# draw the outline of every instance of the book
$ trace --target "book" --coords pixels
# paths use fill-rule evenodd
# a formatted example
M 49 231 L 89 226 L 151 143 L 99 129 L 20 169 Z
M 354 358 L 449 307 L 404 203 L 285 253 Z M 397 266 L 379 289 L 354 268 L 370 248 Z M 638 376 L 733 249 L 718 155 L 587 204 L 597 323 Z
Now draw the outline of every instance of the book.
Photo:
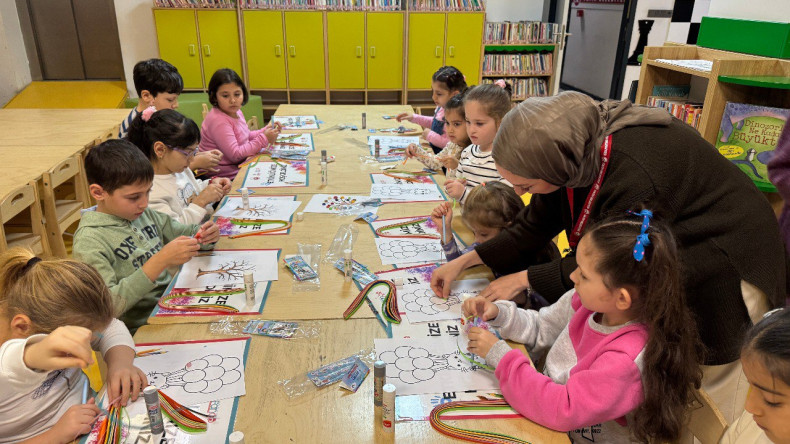
M 727 102 L 716 141 L 717 150 L 751 178 L 757 187 L 763 191 L 775 192 L 776 188 L 771 183 L 768 178 L 767 165 L 773 156 L 779 137 L 790 115 L 790 109 L 754 105 L 741 103 Z

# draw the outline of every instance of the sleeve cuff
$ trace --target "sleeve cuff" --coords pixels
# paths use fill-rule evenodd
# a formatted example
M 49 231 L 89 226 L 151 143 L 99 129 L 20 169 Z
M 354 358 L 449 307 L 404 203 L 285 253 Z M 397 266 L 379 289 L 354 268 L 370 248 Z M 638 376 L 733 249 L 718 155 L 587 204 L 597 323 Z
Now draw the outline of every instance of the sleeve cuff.
M 503 340 L 499 340 L 493 345 L 485 357 L 485 360 L 487 364 L 495 368 L 498 366 L 499 362 L 503 359 L 505 355 L 513 349 Z
M 511 320 L 514 315 L 516 308 L 516 304 L 511 301 L 505 301 L 502 300 L 494 302 L 499 310 L 497 317 L 489 321 L 489 324 L 494 327 L 502 327 L 508 324 Z
M 570 288 L 565 288 L 562 277 L 562 269 L 561 260 L 556 260 L 545 264 L 535 265 L 528 268 L 528 277 L 531 288 L 545 298 L 550 304 L 556 302 Z
M 27 345 L 32 345 L 44 339 L 48 335 L 42 334 L 37 334 L 29 337 L 24 340 L 10 340 L 5 343 L 1 349 L 0 359 L 1 366 L 0 371 L 11 385 L 19 387 L 26 387 L 38 385 L 45 380 L 49 372 L 29 368 L 24 362 L 24 353 Z

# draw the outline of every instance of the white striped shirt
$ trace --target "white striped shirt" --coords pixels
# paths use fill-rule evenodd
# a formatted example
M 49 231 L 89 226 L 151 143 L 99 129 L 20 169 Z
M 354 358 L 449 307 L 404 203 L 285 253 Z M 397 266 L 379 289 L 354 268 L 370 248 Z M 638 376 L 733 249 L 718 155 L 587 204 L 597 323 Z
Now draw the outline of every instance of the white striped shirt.
M 460 199 L 460 204 L 464 203 L 469 192 L 472 188 L 485 182 L 498 181 L 512 187 L 512 185 L 501 177 L 496 168 L 494 160 L 492 156 L 492 151 L 483 152 L 478 145 L 471 145 L 464 149 L 461 155 L 457 171 L 457 175 L 462 175 L 466 180 L 466 184 L 463 195 Z
M 132 122 L 136 117 L 139 113 L 136 106 L 129 114 L 126 119 L 123 120 L 120 126 L 118 137 L 120 139 L 124 138 L 128 133 L 129 128 Z

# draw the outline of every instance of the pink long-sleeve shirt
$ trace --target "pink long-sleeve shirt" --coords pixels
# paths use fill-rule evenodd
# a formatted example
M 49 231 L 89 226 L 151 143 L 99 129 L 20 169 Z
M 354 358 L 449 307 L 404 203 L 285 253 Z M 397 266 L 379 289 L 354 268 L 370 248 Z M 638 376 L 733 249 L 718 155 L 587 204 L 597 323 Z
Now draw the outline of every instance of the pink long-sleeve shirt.
M 419 114 L 413 114 L 412 122 L 417 124 L 424 128 L 431 128 L 434 117 L 441 122 L 443 122 L 444 116 L 444 111 L 443 107 L 437 107 L 435 111 L 435 117 L 424 116 Z M 439 148 L 445 148 L 449 140 L 447 133 L 439 134 L 431 130 L 426 138 L 426 140 L 430 143 Z
M 254 131 L 250 131 L 241 110 L 237 111 L 237 118 L 230 117 L 215 106 L 208 113 L 202 124 L 200 151 L 220 150 L 223 154 L 218 166 L 219 171 L 210 173 L 214 177 L 226 177 L 232 180 L 238 172 L 238 165 L 248 157 L 258 153 L 269 144 L 264 132 L 266 128 Z
M 498 341 L 485 358 L 487 362 L 496 367 L 495 373 L 505 398 L 512 407 L 527 418 L 552 429 L 568 432 L 574 442 L 586 442 L 585 438 L 595 442 L 618 443 L 630 443 L 629 415 L 643 400 L 641 376 L 642 353 L 648 338 L 647 328 L 642 324 L 632 323 L 612 327 L 600 324 L 594 320 L 595 313 L 584 308 L 578 295 L 572 289 L 556 303 L 539 311 L 518 309 L 513 302 L 496 302 L 501 313 L 490 324 L 500 327 L 501 337 L 524 343 L 531 350 L 539 351 L 550 346 L 546 359 L 545 375 L 535 370 L 521 351 L 510 349 L 504 341 Z

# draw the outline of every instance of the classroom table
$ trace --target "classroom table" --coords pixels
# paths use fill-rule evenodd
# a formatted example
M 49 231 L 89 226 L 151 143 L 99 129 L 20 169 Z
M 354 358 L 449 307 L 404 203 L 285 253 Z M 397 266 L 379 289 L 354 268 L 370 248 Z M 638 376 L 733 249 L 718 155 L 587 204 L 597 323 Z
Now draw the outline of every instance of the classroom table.
M 72 145 L 55 145 L 42 149 L 31 149 L 27 146 L 0 145 L 0 153 L 3 159 L 0 165 L 0 200 L 16 188 L 32 181 L 38 181 L 44 173 L 66 159 L 84 150 L 84 145 L 74 144 Z
M 247 443 L 387 443 L 443 443 L 458 442 L 435 432 L 427 421 L 398 422 L 394 434 L 383 432 L 381 425 L 381 409 L 373 406 L 373 369 L 356 393 L 345 391 L 334 384 L 319 390 L 314 390 L 298 398 L 289 399 L 277 381 L 288 379 L 373 346 L 373 339 L 386 337 L 378 322 L 372 319 L 355 319 L 347 320 L 320 320 L 320 334 L 313 338 L 286 340 L 256 336 L 252 338 L 245 370 L 246 395 L 240 398 L 234 429 L 243 432 Z M 465 428 L 494 431 L 515 436 L 533 443 L 551 444 L 568 443 L 567 435 L 543 427 L 523 418 L 450 421 L 453 425 Z M 206 339 L 226 337 L 211 333 L 208 324 L 142 326 L 133 337 L 137 343 Z
M 111 133 L 114 138 L 118 135 L 112 131 L 129 113 L 130 109 L 0 109 L 0 146 L 17 146 L 38 147 L 49 147 L 57 145 L 79 145 L 84 146 Z

